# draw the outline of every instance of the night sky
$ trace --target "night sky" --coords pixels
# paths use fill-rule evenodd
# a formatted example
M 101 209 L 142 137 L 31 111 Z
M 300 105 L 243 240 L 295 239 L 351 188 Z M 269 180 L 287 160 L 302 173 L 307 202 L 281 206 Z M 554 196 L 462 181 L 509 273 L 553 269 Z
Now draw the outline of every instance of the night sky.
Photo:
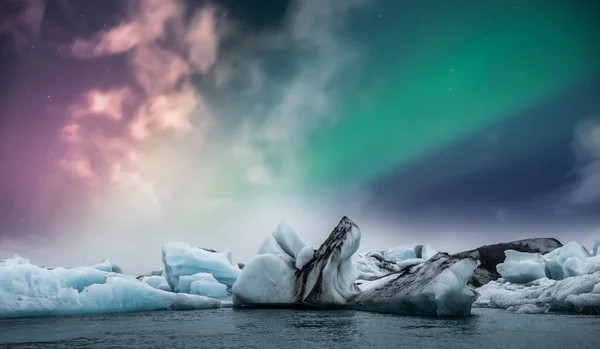
M 160 263 L 160 243 L 181 240 L 200 246 L 232 250 L 241 261 L 249 259 L 279 220 L 288 219 L 311 244 L 319 245 L 342 215 L 347 214 L 363 228 L 363 250 L 413 243 L 432 243 L 437 249 L 453 251 L 493 242 L 544 235 L 591 244 L 600 234 L 600 11 L 598 1 L 318 0 L 229 0 L 225 1 L 135 0 L 0 0 L 0 258 L 16 253 L 40 263 L 74 265 L 111 258 L 134 270 Z

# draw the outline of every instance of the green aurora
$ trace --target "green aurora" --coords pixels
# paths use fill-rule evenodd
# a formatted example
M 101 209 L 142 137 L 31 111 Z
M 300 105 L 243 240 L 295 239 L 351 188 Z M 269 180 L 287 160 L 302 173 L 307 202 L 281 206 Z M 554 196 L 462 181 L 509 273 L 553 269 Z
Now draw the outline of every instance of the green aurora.
M 434 152 L 450 142 L 475 132 L 488 125 L 506 120 L 564 91 L 583 80 L 600 72 L 600 31 L 596 29 L 598 17 L 581 1 L 535 1 L 519 7 L 517 2 L 482 1 L 480 5 L 467 1 L 465 7 L 443 6 L 434 18 L 426 18 L 428 25 L 419 25 L 391 17 L 375 30 L 389 34 L 370 45 L 370 60 L 366 69 L 367 76 L 361 84 L 359 91 L 350 90 L 336 125 L 321 129 L 311 137 L 301 155 L 304 180 L 307 188 L 338 187 L 370 181 L 387 172 L 401 167 L 429 152 Z M 414 7 L 427 7 L 430 2 L 419 4 Z M 383 2 L 389 7 L 391 1 Z

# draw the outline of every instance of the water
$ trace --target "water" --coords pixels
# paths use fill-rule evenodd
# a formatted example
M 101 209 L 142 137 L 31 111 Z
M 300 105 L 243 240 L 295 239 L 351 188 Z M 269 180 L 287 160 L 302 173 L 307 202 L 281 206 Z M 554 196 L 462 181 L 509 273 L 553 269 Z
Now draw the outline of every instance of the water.
M 474 315 L 466 318 L 431 318 L 409 317 L 352 311 L 271 310 L 258 310 L 217 309 L 211 310 L 176 312 L 161 311 L 157 312 L 38 318 L 0 319 L 0 347 L 5 348 L 244 348 L 387 348 L 395 347 L 424 348 L 598 348 L 598 334 L 600 330 L 600 317 L 558 314 L 531 315 L 515 314 L 502 310 L 474 309 Z

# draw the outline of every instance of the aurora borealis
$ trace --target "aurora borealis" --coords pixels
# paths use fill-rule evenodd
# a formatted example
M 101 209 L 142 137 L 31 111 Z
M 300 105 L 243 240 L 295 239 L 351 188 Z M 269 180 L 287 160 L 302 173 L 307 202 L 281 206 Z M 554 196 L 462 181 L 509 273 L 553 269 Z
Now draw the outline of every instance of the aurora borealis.
M 218 249 L 229 248 L 243 259 L 252 255 L 265 235 L 282 219 L 290 219 L 307 237 L 318 242 L 340 214 L 350 214 L 363 228 L 365 248 L 420 242 L 454 248 L 471 247 L 476 242 L 546 234 L 588 242 L 600 226 L 600 118 L 600 30 L 597 23 L 598 5 L 593 1 L 394 1 L 390 0 L 224 1 L 105 1 L 100 8 L 95 1 L 13 0 L 0 4 L 0 254 L 29 252 L 43 263 L 77 264 L 82 258 L 98 259 L 109 254 L 136 266 L 127 255 L 152 256 L 161 242 L 181 240 Z

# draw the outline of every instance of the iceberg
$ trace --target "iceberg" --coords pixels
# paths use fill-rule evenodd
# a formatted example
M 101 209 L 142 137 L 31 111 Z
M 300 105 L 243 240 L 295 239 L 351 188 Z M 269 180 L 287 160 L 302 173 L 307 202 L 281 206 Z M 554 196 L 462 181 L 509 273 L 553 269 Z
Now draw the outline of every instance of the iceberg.
M 382 255 L 386 258 L 392 260 L 398 260 L 419 259 L 428 260 L 438 252 L 430 245 L 423 245 L 413 244 L 394 248 L 383 251 Z
M 360 274 L 359 279 L 368 281 L 380 278 L 399 271 L 407 267 L 425 262 L 425 260 L 420 258 L 412 258 L 404 260 L 394 260 L 386 258 L 380 251 L 375 251 L 373 252 L 369 252 L 365 254 L 359 254 L 357 258 L 355 258 L 354 264 Z
M 112 262 L 108 260 L 104 260 L 104 261 L 98 264 L 91 266 L 91 268 L 106 272 L 110 272 L 122 274 L 123 272 L 121 268 L 119 266 Z
M 518 283 L 525 284 L 535 280 L 547 277 L 554 280 L 562 280 L 566 278 L 580 276 L 593 273 L 600 270 L 600 258 L 595 256 L 593 258 L 586 248 L 575 242 L 571 242 L 546 254 L 532 253 L 526 253 L 509 250 L 505 251 L 506 258 L 504 262 L 497 265 L 497 270 L 503 279 L 512 283 Z
M 179 287 L 179 281 L 182 276 L 188 276 L 200 273 L 209 273 L 220 283 L 224 284 L 228 287 L 232 286 L 240 275 L 242 271 L 239 267 L 233 260 L 231 252 L 217 252 L 210 250 L 199 248 L 193 248 L 187 244 L 182 242 L 165 243 L 162 247 L 162 259 L 164 266 L 165 277 L 173 292 L 180 292 Z
M 527 283 L 531 281 L 546 277 L 546 263 L 541 255 L 532 253 L 514 251 L 513 249 L 505 251 L 506 258 L 504 262 L 497 265 L 497 271 L 507 281 L 515 283 Z
M 238 307 L 253 306 L 302 306 L 320 308 L 342 308 L 415 315 L 468 315 L 477 294 L 466 285 L 478 264 L 474 259 L 453 257 L 445 253 L 437 253 L 424 262 L 411 258 L 408 264 L 400 266 L 378 253 L 376 259 L 390 264 L 388 275 L 369 281 L 356 282 L 366 272 L 357 270 L 355 265 L 360 264 L 361 258 L 352 260 L 360 244 L 361 232 L 357 225 L 347 217 L 343 217 L 324 243 L 312 255 L 309 261 L 296 262 L 299 256 L 306 260 L 311 255 L 300 252 L 308 250 L 298 244 L 293 250 L 282 245 L 289 241 L 303 241 L 296 238 L 297 233 L 292 230 L 277 229 L 263 244 L 259 252 L 245 267 L 232 289 L 234 305 Z M 376 270 L 380 267 L 364 262 L 362 266 Z
M 171 291 L 171 289 L 168 283 L 164 277 L 157 275 L 153 275 L 149 276 L 145 276 L 141 278 L 141 281 L 146 283 L 153 288 L 165 291 Z
M 191 275 L 181 276 L 178 285 L 178 292 L 193 294 L 217 298 L 223 298 L 227 297 L 227 286 L 218 282 L 211 273 L 198 273 Z
M 120 312 L 145 311 L 163 309 L 172 309 L 176 310 L 218 308 L 222 305 L 219 300 L 201 296 L 168 292 L 151 287 L 148 283 L 120 273 L 103 271 L 93 267 L 82 267 L 70 269 L 56 268 L 51 270 L 33 265 L 23 258 L 16 257 L 0 263 L 0 317 L 15 317 Z
M 567 277 L 580 275 L 584 273 L 581 269 L 583 263 L 591 256 L 587 249 L 575 242 L 570 242 L 570 243 L 549 253 L 542 255 L 546 263 L 547 273 L 548 278 L 556 280 L 561 280 Z
M 478 248 L 453 254 L 453 256 L 460 258 L 465 258 L 469 257 L 481 262 L 469 282 L 473 287 L 479 287 L 491 281 L 499 279 L 501 276 L 496 269 L 497 265 L 505 261 L 505 251 L 510 250 L 521 252 L 545 254 L 563 246 L 557 239 L 551 238 L 532 238 L 503 243 L 482 246 Z
M 438 253 L 425 262 L 405 269 L 400 273 L 393 274 L 382 279 L 364 283 L 360 285 L 361 293 L 354 299 L 355 309 L 397 314 L 437 316 L 455 315 L 469 315 L 471 311 L 471 306 L 478 296 L 467 284 L 477 266 L 477 262 L 470 258 L 461 259 L 451 256 L 446 253 Z
M 502 308 L 521 313 L 544 312 L 550 311 L 573 312 L 587 314 L 600 314 L 600 271 L 595 273 L 571 277 L 561 280 L 553 280 L 545 277 L 526 284 L 519 284 L 508 282 L 503 280 L 493 281 L 477 289 L 480 296 L 474 304 L 475 307 L 481 307 Z

